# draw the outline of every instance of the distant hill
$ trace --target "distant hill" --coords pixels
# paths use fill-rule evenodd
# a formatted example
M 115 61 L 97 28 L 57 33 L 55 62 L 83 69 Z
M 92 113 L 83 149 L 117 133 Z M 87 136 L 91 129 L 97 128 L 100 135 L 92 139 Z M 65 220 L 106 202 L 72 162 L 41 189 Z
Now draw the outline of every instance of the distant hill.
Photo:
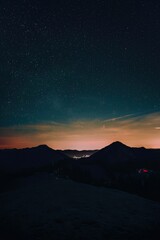
M 1 174 L 12 173 L 17 173 L 33 171 L 40 169 L 47 168 L 54 166 L 54 164 L 61 160 L 68 159 L 69 157 L 62 153 L 50 148 L 46 145 L 42 145 L 35 147 L 31 148 L 17 149 L 10 149 L 0 150 L 0 172 Z

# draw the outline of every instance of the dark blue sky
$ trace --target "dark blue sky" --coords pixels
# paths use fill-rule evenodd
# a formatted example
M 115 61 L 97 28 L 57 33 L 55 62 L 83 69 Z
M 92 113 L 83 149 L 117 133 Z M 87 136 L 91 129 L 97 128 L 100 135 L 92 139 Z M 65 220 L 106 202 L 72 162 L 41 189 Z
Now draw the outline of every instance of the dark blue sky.
M 126 1 L 111 0 L 83 1 L 70 0 L 64 1 L 33 1 L 11 1 L 5 0 L 0 2 L 0 76 L 1 80 L 0 95 L 1 100 L 0 109 L 0 127 L 24 124 L 32 124 L 52 121 L 65 123 L 81 119 L 106 119 L 126 115 L 160 111 L 160 72 L 159 68 L 160 58 L 160 1 Z

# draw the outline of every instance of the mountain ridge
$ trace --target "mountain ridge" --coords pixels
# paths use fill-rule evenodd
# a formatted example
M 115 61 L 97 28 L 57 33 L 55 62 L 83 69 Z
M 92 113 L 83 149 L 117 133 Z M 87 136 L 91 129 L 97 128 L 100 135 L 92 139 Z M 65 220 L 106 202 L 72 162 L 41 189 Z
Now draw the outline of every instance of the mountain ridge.
M 62 153 L 55 150 L 51 148 L 46 145 L 38 145 L 38 146 L 30 148 L 16 149 L 6 149 L 0 150 L 0 172 L 1 174 L 8 173 L 19 173 L 28 171 L 32 170 L 37 171 L 35 170 L 46 168 L 50 168 L 56 163 L 61 160 L 68 159 L 69 157 Z
M 51 148 L 44 144 L 36 146 L 37 147 L 18 149 L 8 149 L 0 150 L 0 172 L 16 172 L 25 171 L 29 169 L 35 169 L 52 166 L 58 165 L 60 164 L 62 168 L 67 165 L 69 165 L 69 169 L 82 168 L 85 166 L 88 168 L 95 166 L 97 166 L 97 170 L 100 167 L 108 171 L 112 171 L 125 169 L 127 171 L 134 170 L 140 168 L 146 168 L 153 169 L 160 168 L 160 149 L 148 149 L 141 147 L 140 148 L 130 147 L 118 141 L 116 141 L 105 147 L 95 152 L 92 151 L 93 154 L 85 159 L 85 155 L 83 155 L 83 158 L 76 159 L 76 160 L 67 155 L 64 150 L 56 150 Z

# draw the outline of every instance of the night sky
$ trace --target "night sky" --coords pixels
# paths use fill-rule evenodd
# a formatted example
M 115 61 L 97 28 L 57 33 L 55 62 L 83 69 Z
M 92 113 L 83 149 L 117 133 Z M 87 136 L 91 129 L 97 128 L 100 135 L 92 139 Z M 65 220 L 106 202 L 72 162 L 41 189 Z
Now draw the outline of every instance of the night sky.
M 142 0 L 138 1 L 102 0 L 90 1 L 86 0 L 30 1 L 25 0 L 17 1 L 1 0 L 0 7 L 0 78 L 1 82 L 0 89 L 0 148 L 23 147 L 32 146 L 45 143 L 54 148 L 64 149 L 68 148 L 87 149 L 100 148 L 118 139 L 129 145 L 152 147 L 160 147 L 160 1 Z

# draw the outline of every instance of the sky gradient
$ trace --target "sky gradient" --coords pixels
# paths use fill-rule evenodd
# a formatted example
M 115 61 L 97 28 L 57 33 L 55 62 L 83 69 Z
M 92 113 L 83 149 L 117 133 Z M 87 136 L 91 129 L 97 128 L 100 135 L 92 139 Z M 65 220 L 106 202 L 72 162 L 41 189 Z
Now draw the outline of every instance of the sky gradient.
M 160 113 L 157 113 L 138 116 L 132 115 L 121 116 L 121 117 L 111 119 L 103 120 L 98 119 L 77 121 L 68 123 L 64 123 L 48 122 L 39 124 L 29 125 L 24 125 L 7 127 L 3 127 L 0 129 L 2 134 L 1 133 L 0 141 L 1 143 L 0 148 L 22 148 L 35 146 L 41 144 L 46 144 L 51 147 L 55 149 L 76 149 L 80 150 L 85 149 L 99 149 L 106 146 L 115 141 L 120 141 L 130 146 L 139 147 L 143 146 L 147 148 L 159 148 L 160 124 Z
M 24 147 L 42 144 L 47 144 L 53 148 L 60 149 L 72 148 L 77 149 L 91 149 L 100 148 L 114 141 L 118 140 L 132 146 L 160 147 L 160 72 L 159 68 L 160 58 L 160 2 L 147 0 L 134 1 L 102 0 L 88 1 L 72 0 L 64 1 L 60 0 L 48 1 L 37 0 L 33 1 L 26 0 L 18 1 L 2 0 L 0 4 L 0 76 L 1 80 L 0 93 L 0 148 Z

